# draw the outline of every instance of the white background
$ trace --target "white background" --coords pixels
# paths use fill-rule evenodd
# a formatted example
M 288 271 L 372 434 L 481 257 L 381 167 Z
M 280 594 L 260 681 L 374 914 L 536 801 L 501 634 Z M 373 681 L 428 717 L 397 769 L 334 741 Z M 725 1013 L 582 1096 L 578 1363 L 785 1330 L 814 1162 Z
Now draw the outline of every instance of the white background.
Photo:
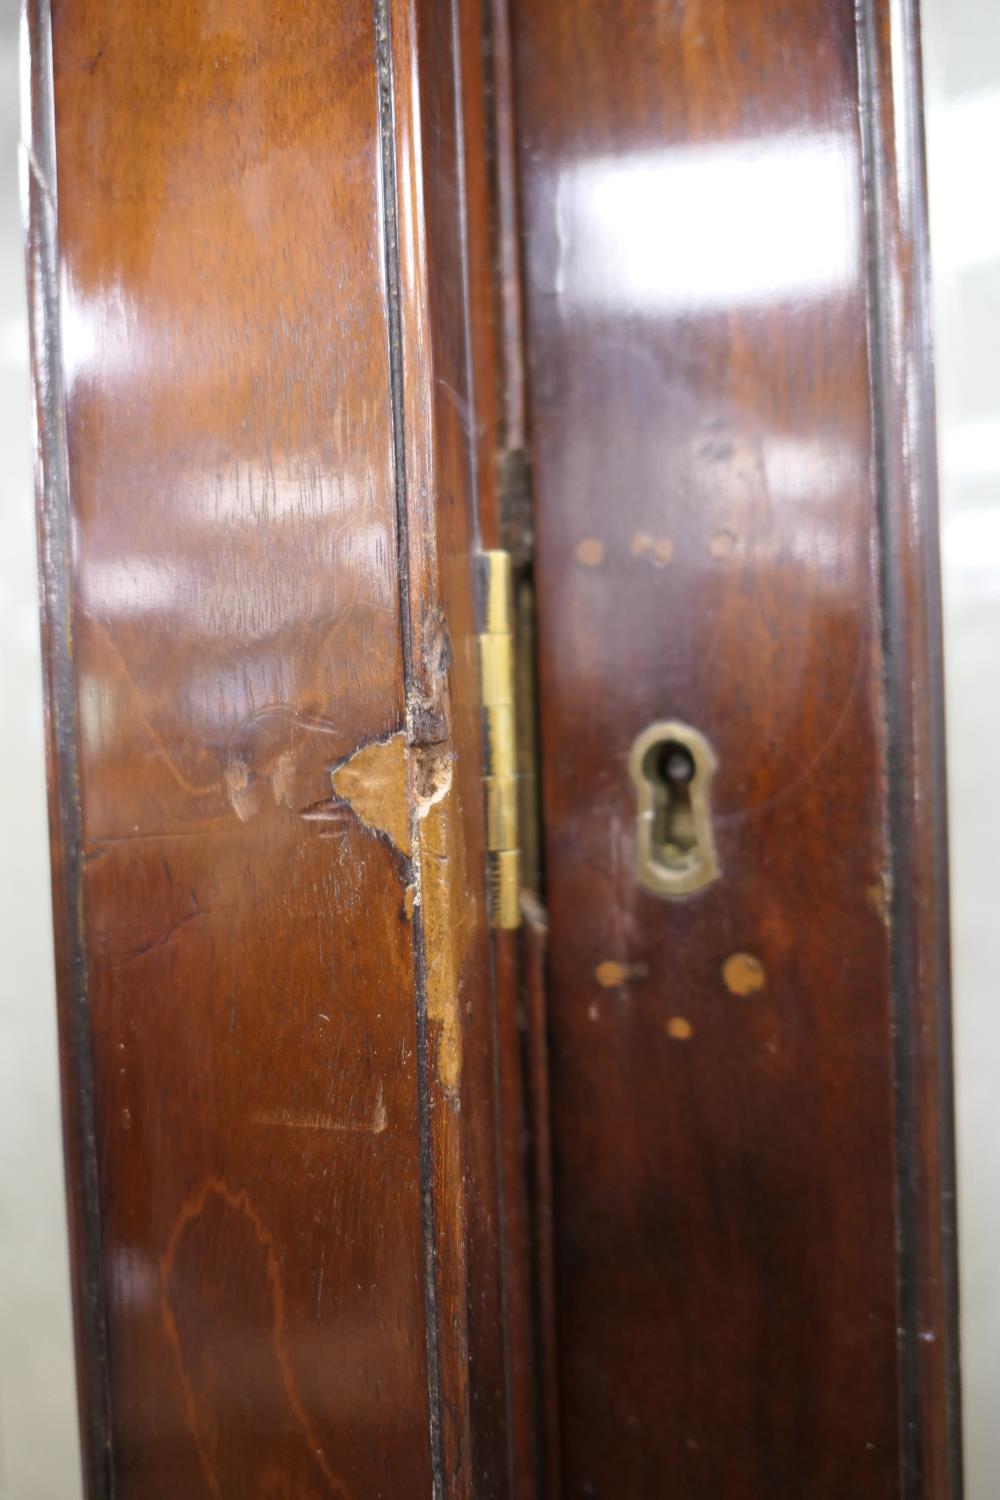
M 938 417 L 944 594 L 959 1192 L 960 1288 L 967 1500 L 993 1500 L 1000 1489 L 1000 1040 L 1000 879 L 1000 343 L 1000 7 L 995 0 L 924 0 L 924 62 L 938 379 Z

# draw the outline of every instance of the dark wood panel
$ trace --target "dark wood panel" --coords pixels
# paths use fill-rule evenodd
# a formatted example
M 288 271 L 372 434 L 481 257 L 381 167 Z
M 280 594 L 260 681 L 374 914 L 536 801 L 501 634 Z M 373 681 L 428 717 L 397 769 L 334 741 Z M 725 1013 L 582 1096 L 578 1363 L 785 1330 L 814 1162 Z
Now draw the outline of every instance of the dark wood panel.
M 116 1477 L 121 1495 L 411 1492 L 430 1488 L 412 953 L 401 852 L 331 795 L 330 769 L 365 743 L 401 734 L 404 717 L 374 49 L 370 11 L 231 7 L 209 19 L 200 6 L 174 4 L 150 15 L 141 5 L 62 7 L 54 31 L 64 369 L 74 545 L 74 653 L 77 673 L 88 961 Z
M 77 1241 L 75 1265 L 91 1495 L 500 1495 L 506 1483 L 505 1384 L 496 1221 L 491 975 L 486 927 L 473 552 L 476 472 L 466 289 L 458 29 L 433 27 L 417 6 L 207 6 L 178 0 L 160 7 L 88 5 L 31 8 L 33 122 L 29 270 L 33 295 L 64 1074 Z
M 924 1467 L 900 1440 L 918 1420 L 910 1351 L 945 1336 L 940 1274 L 919 1317 L 904 1288 L 911 1249 L 942 1244 L 937 1101 L 925 1073 L 940 1061 L 941 966 L 902 988 L 900 892 L 922 882 L 921 946 L 941 920 L 944 887 L 927 821 L 918 865 L 900 845 L 886 766 L 896 766 L 896 693 L 907 694 L 921 724 L 938 679 L 911 649 L 899 679 L 882 646 L 885 580 L 921 576 L 918 619 L 934 580 L 925 567 L 930 493 L 901 474 L 895 506 L 918 523 L 888 532 L 884 452 L 906 453 L 908 436 L 887 419 L 877 378 L 882 288 L 869 277 L 872 248 L 900 275 L 912 247 L 883 237 L 866 126 L 879 102 L 878 160 L 892 170 L 892 58 L 901 76 L 914 25 L 889 38 L 886 6 L 873 12 L 886 52 L 876 57 L 851 4 L 712 3 L 665 6 L 633 0 L 616 8 L 513 4 L 535 495 L 562 1449 L 567 1496 L 944 1495 L 941 1378 L 923 1409 Z M 636 881 L 636 796 L 626 765 L 634 738 L 651 723 L 673 718 L 705 734 L 718 762 L 710 797 L 721 878 L 697 895 L 668 902 Z M 911 1138 L 893 1024 L 924 1058 L 924 1141 Z M 934 747 L 906 771 L 909 809 L 941 795 Z M 912 1230 L 905 1182 L 916 1158 L 926 1165 L 919 1230 Z M 921 355 L 927 328 L 915 313 L 894 346 Z

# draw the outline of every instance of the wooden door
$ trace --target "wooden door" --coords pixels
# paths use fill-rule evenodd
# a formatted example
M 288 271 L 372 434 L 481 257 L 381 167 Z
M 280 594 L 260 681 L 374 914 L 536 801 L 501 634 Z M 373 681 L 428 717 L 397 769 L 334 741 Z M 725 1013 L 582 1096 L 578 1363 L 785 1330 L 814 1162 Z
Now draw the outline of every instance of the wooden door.
M 579 7 L 512 0 L 533 473 L 552 1118 L 554 1246 L 562 1493 L 575 1497 L 936 1496 L 957 1494 L 944 823 L 933 449 L 916 13 L 907 5 L 716 0 Z M 709 811 L 696 848 L 678 857 L 688 833 L 663 832 L 664 864 L 644 869 L 642 786 L 670 799 L 656 749 L 681 755 L 680 800 L 703 794 Z
M 568 6 L 552 0 L 169 1 L 29 0 L 30 124 L 25 153 L 61 1041 L 86 1479 L 90 1499 L 496 1497 L 957 1500 L 954 1285 L 936 553 L 916 16 L 907 4 L 686 0 Z M 506 552 L 515 579 L 516 650 L 483 580 L 485 552 Z M 512 697 L 519 705 L 524 923 L 519 936 L 511 787 Z
M 163 3 L 32 4 L 26 12 L 32 83 L 27 176 L 62 1049 L 88 1493 L 95 1497 L 498 1495 L 505 1492 L 504 1383 L 496 1222 L 492 1033 L 472 552 L 475 520 L 462 238 L 460 39 L 419 4 Z

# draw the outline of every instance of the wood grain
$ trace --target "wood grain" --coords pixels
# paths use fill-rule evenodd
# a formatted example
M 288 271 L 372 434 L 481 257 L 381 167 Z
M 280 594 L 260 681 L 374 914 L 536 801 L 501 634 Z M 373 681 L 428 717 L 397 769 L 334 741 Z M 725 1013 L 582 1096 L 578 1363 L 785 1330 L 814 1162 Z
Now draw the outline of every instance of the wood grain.
M 726 0 L 564 7 L 551 0 L 373 0 L 349 5 L 29 0 L 30 133 L 24 146 L 62 1062 L 81 1397 L 89 1499 L 568 1496 L 956 1500 L 959 1494 L 938 599 L 916 12 L 910 3 Z M 511 547 L 525 653 L 538 649 L 544 851 L 534 849 L 526 779 L 526 868 L 545 885 L 520 936 L 487 934 L 474 553 L 479 545 Z M 648 723 L 677 718 L 706 735 L 718 762 L 710 809 L 722 876 L 699 896 L 668 903 L 636 883 L 629 748 Z
M 471 558 L 475 491 L 464 295 L 449 268 L 463 252 L 455 58 L 411 7 L 170 4 L 97 5 L 31 9 L 37 142 L 29 265 L 35 298 L 43 550 L 62 549 L 47 577 L 54 828 L 69 840 L 58 890 L 68 1138 L 79 1162 L 77 1276 L 91 1496 L 500 1494 L 505 1472 L 491 1032 Z
M 915 642 L 934 635 L 933 488 L 909 466 L 908 391 L 919 391 L 928 324 L 910 268 L 920 221 L 895 234 L 871 195 L 873 171 L 897 205 L 914 186 L 920 147 L 901 140 L 903 187 L 896 189 L 891 74 L 913 83 L 914 16 L 890 36 L 888 5 L 871 7 L 877 50 L 851 4 L 730 3 L 573 8 L 513 3 L 536 527 L 563 1493 L 576 1496 L 950 1495 L 947 1348 L 947 1105 L 941 1106 L 944 888 L 936 668 Z M 643 890 L 634 877 L 636 803 L 625 765 L 633 740 L 649 723 L 676 718 L 706 734 L 719 762 L 711 793 L 721 878 L 700 895 L 671 903 Z M 890 409 L 876 365 L 897 284 L 910 288 L 888 346 Z M 872 285 L 873 252 L 889 280 Z

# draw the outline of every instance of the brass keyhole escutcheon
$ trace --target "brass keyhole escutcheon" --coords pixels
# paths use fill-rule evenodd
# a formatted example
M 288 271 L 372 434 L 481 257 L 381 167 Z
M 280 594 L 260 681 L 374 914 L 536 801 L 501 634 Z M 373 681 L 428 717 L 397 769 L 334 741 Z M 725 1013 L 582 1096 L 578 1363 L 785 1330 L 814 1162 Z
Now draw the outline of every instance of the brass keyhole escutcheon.
M 637 792 L 636 874 L 642 886 L 667 898 L 691 895 L 711 883 L 719 874 L 711 823 L 710 787 L 716 761 L 706 738 L 698 731 L 676 720 L 652 724 L 637 737 L 629 756 L 629 772 Z

